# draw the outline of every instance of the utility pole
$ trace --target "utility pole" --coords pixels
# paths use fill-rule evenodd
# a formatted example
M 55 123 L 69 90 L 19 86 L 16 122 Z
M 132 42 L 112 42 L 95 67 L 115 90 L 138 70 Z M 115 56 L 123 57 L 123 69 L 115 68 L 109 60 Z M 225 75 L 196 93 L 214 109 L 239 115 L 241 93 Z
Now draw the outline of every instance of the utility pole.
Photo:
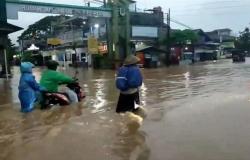
M 171 26 L 170 22 L 171 24 L 170 19 L 170 10 L 169 8 L 167 15 L 167 47 L 166 45 L 167 49 L 166 58 L 165 56 L 166 60 L 166 65 L 169 65 L 169 58 L 171 50 L 171 46 L 170 37 L 171 29 L 170 24 Z
M 129 4 L 132 2 L 129 0 L 108 0 L 108 4 L 112 7 L 112 26 L 110 27 L 111 29 L 112 38 L 110 46 L 112 54 L 113 60 L 115 67 L 116 68 L 117 68 L 122 60 L 123 60 L 121 56 L 122 51 L 124 51 L 124 56 L 131 54 L 131 47 L 130 42 L 131 32 L 129 8 Z M 123 43 L 119 41 L 121 36 L 125 40 Z M 122 49 L 124 50 L 119 50 Z
M 7 62 L 6 56 L 7 40 L 8 34 L 1 33 L 0 36 L 1 45 L 0 50 L 0 59 L 2 67 L 2 72 L 1 70 L 0 76 L 2 76 L 6 75 L 7 80 L 8 78 L 8 74 L 10 70 L 8 67 L 7 63 L 6 60 Z M 0 22 L 3 23 L 7 23 L 6 6 L 6 1 L 4 0 L 0 2 Z
M 130 3 L 126 2 L 125 11 L 125 25 L 126 23 L 125 28 L 126 33 L 125 38 L 126 45 L 125 49 L 126 55 L 127 56 L 131 54 L 131 46 L 130 42 L 131 36 L 131 32 L 130 17 L 129 4 Z
M 110 62 L 114 61 L 113 60 L 113 44 L 112 40 L 111 36 L 112 38 L 111 29 L 111 20 L 110 18 L 106 18 L 105 20 L 106 24 L 106 36 L 107 42 L 108 58 Z M 110 7 L 110 0 L 108 0 L 108 2 L 107 4 L 107 0 L 104 0 L 104 6 L 106 9 L 109 5 Z M 110 64 L 111 66 L 111 62 Z
M 112 37 L 113 41 L 111 42 L 113 42 L 112 46 L 114 54 L 114 58 L 115 68 L 119 67 L 118 66 L 117 62 L 118 62 L 120 58 L 119 53 L 119 27 L 118 23 L 119 19 L 119 15 L 118 0 L 114 0 L 112 4 Z

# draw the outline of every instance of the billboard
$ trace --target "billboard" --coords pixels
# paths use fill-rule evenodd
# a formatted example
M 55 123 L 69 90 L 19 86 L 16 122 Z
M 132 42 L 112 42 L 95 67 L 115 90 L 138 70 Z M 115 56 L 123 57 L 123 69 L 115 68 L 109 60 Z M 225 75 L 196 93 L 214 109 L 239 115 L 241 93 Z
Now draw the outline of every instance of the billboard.
M 57 38 L 48 38 L 47 40 L 47 44 L 52 45 L 59 45 L 63 44 L 63 41 L 61 39 Z
M 132 37 L 142 37 L 157 38 L 158 36 L 158 29 L 157 27 L 153 27 L 137 26 L 132 26 Z
M 10 19 L 18 19 L 18 12 L 24 12 L 41 13 L 54 14 L 71 15 L 91 17 L 103 17 L 110 18 L 111 16 L 111 12 L 106 10 L 102 8 L 96 8 L 86 7 L 71 5 L 56 4 L 50 3 L 37 2 L 27 1 L 18 1 L 20 0 L 13 1 L 13 0 L 6 3 L 7 14 L 7 18 Z
M 98 42 L 96 38 L 92 36 L 91 35 L 88 39 L 88 52 L 91 54 L 98 54 Z

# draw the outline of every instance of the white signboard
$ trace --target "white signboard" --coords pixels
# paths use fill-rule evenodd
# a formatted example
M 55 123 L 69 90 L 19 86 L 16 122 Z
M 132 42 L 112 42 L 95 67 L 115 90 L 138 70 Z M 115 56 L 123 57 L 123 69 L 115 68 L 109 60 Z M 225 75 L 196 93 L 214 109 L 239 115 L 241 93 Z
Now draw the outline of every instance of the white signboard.
M 10 19 L 18 19 L 18 12 L 25 12 L 42 13 L 53 14 L 72 15 L 80 16 L 93 17 L 107 17 L 107 18 L 111 17 L 111 12 L 107 11 L 100 10 L 96 9 L 98 8 L 92 9 L 76 6 L 70 6 L 58 4 L 49 4 L 45 3 L 42 5 L 44 3 L 33 4 L 24 4 L 8 3 L 8 1 L 6 6 L 7 8 L 7 18 Z
M 137 26 L 133 26 L 132 29 L 132 37 L 144 37 L 157 38 L 158 36 L 158 28 L 156 27 L 151 27 Z

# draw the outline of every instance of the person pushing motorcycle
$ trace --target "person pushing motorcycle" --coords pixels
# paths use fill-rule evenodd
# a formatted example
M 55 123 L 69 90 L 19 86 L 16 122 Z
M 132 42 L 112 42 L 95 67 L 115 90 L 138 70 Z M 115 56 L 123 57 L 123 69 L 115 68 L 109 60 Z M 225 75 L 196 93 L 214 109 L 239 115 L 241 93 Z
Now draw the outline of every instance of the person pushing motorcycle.
M 51 60 L 46 63 L 47 69 L 43 72 L 41 76 L 40 85 L 45 88 L 49 92 L 58 92 L 58 90 L 59 86 L 63 84 L 74 83 L 75 81 L 76 80 L 60 72 L 56 71 L 59 64 L 55 61 Z M 65 91 L 69 98 L 71 103 L 77 103 L 78 101 L 77 94 L 73 91 L 68 88 L 66 91 Z

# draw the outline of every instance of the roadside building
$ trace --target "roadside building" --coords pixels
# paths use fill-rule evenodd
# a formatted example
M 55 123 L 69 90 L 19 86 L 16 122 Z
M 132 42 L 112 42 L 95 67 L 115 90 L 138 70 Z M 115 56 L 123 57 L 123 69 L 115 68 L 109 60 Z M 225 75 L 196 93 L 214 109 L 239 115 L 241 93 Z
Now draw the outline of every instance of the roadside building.
M 152 46 L 142 46 L 136 49 L 136 56 L 140 58 L 140 63 L 138 64 L 142 67 L 147 68 L 156 68 L 163 65 L 164 64 L 163 60 L 166 54 L 166 51 L 162 50 Z
M 220 43 L 219 52 L 220 50 L 220 57 L 225 58 L 231 58 L 232 56 L 231 49 L 232 51 L 235 47 L 234 42 L 236 37 L 233 34 L 231 29 L 226 28 L 224 29 L 219 29 L 209 32 L 207 32 L 207 34 L 211 39 L 212 42 L 216 43 Z
M 193 30 L 197 35 L 198 36 L 198 40 L 197 41 L 194 45 L 194 62 L 205 61 L 213 60 L 217 60 L 219 57 L 219 44 L 217 43 L 212 42 L 212 40 L 208 34 L 201 29 L 196 29 L 198 30 Z
M 233 41 L 235 38 L 235 36 L 233 36 L 232 31 L 231 29 L 226 28 L 224 29 L 217 29 L 213 31 L 209 32 L 206 32 L 206 34 L 210 37 L 213 42 L 221 43 L 222 42 L 229 41 Z
M 156 67 L 160 66 L 164 62 L 166 55 L 166 51 L 163 50 L 159 44 L 160 40 L 165 38 L 167 34 L 168 27 L 164 22 L 164 14 L 161 7 L 155 7 L 155 8 L 148 10 L 144 12 L 136 12 L 138 11 L 131 12 L 130 22 L 131 24 L 131 32 L 132 30 L 131 37 L 131 42 L 134 44 L 137 55 L 139 54 L 143 61 L 142 63 L 144 67 Z
M 57 60 L 61 63 L 65 65 L 92 66 L 98 68 L 103 66 L 102 63 L 109 58 L 108 54 L 108 48 L 107 41 L 108 43 L 107 30 L 106 19 L 102 18 L 94 17 L 90 18 L 84 17 L 74 17 L 62 16 L 55 22 L 51 23 L 51 35 L 48 35 L 42 39 L 38 40 L 37 39 L 25 40 L 20 41 L 20 45 L 22 48 L 24 50 L 32 44 L 34 44 L 39 47 L 42 54 L 44 60 L 51 58 Z M 132 49 L 132 53 L 135 53 L 137 46 L 147 45 L 159 48 L 159 41 L 162 37 L 166 36 L 166 32 L 168 27 L 164 22 L 163 12 L 161 7 L 156 7 L 146 12 L 138 12 L 135 6 L 130 8 L 130 18 L 131 29 L 130 27 L 131 35 L 130 33 L 131 38 L 130 45 Z M 121 44 L 125 44 L 123 36 L 119 33 L 119 40 L 120 44 L 119 57 L 121 60 L 126 57 L 125 46 Z M 90 37 L 94 37 L 98 44 L 93 46 L 98 50 L 94 52 L 90 52 L 89 44 L 94 44 L 89 41 Z M 121 29 L 123 24 L 124 23 L 119 23 Z M 123 12 L 119 11 L 122 13 L 119 13 L 121 17 Z

